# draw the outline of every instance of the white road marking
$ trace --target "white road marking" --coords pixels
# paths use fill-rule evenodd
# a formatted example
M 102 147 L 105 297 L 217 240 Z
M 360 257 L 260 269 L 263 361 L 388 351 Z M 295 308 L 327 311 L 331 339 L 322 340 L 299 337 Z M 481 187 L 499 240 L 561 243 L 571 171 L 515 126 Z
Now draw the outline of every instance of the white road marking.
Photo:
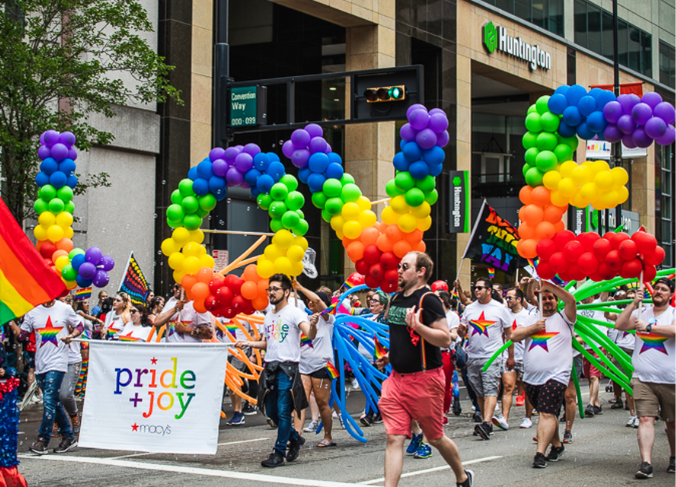
M 350 483 L 296 478 L 241 472 L 220 470 L 205 468 L 187 467 L 172 465 L 136 462 L 123 460 L 117 460 L 102 458 L 74 456 L 55 456 L 47 455 L 43 456 L 17 455 L 21 458 L 42 461 L 58 461 L 112 466 L 117 467 L 187 474 L 236 479 L 268 483 L 315 487 L 345 487 L 357 485 Z
M 451 467 L 445 464 L 444 466 L 436 467 L 428 469 L 419 470 L 402 474 L 400 478 L 405 478 L 448 469 Z M 504 457 L 501 456 L 490 456 L 472 460 L 466 461 L 461 464 L 463 465 L 469 465 L 499 459 Z M 383 477 L 376 479 L 367 481 L 359 482 L 360 485 L 366 485 L 379 484 L 384 482 L 385 478 Z
M 109 459 L 114 460 L 142 456 L 157 454 L 161 454 L 163 453 L 149 452 L 142 453 L 138 453 L 120 456 L 114 457 L 108 457 Z M 270 438 L 256 438 L 258 439 L 253 439 L 236 441 L 223 443 L 219 443 L 217 446 L 221 446 L 244 443 L 261 441 L 270 440 Z

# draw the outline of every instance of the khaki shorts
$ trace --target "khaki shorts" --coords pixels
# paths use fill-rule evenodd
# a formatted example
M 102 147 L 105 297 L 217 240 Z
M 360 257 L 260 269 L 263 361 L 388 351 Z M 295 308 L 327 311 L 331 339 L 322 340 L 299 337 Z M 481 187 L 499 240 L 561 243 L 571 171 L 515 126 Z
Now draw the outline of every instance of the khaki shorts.
M 466 367 L 467 374 L 469 381 L 477 396 L 482 397 L 493 396 L 497 397 L 501 375 L 502 362 L 501 358 L 497 358 L 484 373 L 482 370 L 488 359 L 468 359 Z
M 658 417 L 666 422 L 672 422 L 675 420 L 676 400 L 675 402 L 676 393 L 674 384 L 666 384 L 642 382 L 638 378 L 633 378 L 631 382 L 637 417 Z

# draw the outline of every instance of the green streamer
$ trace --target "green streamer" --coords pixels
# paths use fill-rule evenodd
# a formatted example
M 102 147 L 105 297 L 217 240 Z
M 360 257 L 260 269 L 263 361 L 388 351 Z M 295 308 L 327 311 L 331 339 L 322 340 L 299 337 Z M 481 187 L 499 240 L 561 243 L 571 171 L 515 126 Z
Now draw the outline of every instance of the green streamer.
M 594 351 L 598 355 L 600 360 L 610 368 L 612 369 L 615 374 L 624 379 L 626 383 L 630 383 L 630 378 L 626 376 L 626 373 L 622 370 L 618 369 L 603 353 L 594 339 L 590 336 L 585 336 L 585 334 L 578 329 L 578 333 L 585 341 Z M 627 361 L 620 357 L 621 358 L 616 357 L 621 363 L 622 367 L 626 370 L 630 370 L 630 374 L 633 374 L 633 366 L 628 365 Z
M 578 332 L 580 328 L 585 331 L 585 334 L 597 339 L 593 340 L 602 344 L 607 350 L 611 351 L 613 356 L 621 362 L 625 370 L 630 370 L 633 374 L 633 368 L 628 356 L 614 343 L 605 335 L 599 331 L 593 326 L 587 324 L 582 320 L 578 320 Z
M 490 366 L 509 346 L 513 345 L 513 341 L 509 340 L 499 349 L 494 354 L 487 362 L 482 369 L 482 372 L 486 372 L 486 371 Z
M 573 345 L 576 349 L 582 353 L 582 355 L 598 369 L 606 374 L 612 380 L 617 383 L 631 395 L 633 395 L 632 389 L 630 385 L 620 378 L 616 376 L 606 368 L 600 365 L 600 363 L 590 354 L 574 339 Z
M 573 361 L 571 374 L 574 382 L 577 396 L 577 400 L 580 419 L 584 419 L 584 409 L 580 386 L 576 371 L 575 365 Z M 577 343 L 575 339 L 572 340 Z

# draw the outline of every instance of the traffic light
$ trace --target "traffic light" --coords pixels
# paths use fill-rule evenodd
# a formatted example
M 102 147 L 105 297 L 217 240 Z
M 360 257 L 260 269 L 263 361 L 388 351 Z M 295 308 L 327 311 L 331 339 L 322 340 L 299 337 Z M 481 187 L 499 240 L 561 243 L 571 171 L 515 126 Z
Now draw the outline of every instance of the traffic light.
M 406 99 L 406 89 L 405 85 L 397 85 L 395 86 L 391 86 L 367 88 L 364 92 L 364 96 L 366 99 L 367 103 L 374 103 L 396 101 L 401 101 Z

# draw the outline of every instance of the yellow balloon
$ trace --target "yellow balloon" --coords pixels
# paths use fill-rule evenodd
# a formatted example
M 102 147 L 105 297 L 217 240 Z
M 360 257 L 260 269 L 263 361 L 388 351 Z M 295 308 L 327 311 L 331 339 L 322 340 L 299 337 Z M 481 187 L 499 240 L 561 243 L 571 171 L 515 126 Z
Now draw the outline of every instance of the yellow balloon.
M 181 270 L 175 270 L 173 273 L 173 278 L 176 283 L 180 283 L 182 279 L 182 278 L 185 274 L 185 272 Z
M 205 254 L 200 256 L 199 259 L 200 264 L 200 268 L 209 267 L 207 268 L 213 269 L 215 265 L 215 261 L 212 256 L 205 253 Z
M 179 252 L 181 249 L 181 247 L 177 245 L 175 241 L 171 237 L 166 239 L 162 242 L 161 247 L 162 252 L 165 256 L 169 256 L 176 252 Z
M 343 234 L 342 230 L 338 230 L 340 231 L 336 231 L 336 235 L 338 239 L 342 240 L 344 237 L 344 232 Z
M 280 257 L 275 260 L 274 264 L 275 272 L 290 275 L 292 271 L 292 264 L 290 260 L 286 257 Z
M 46 211 L 39 215 L 38 220 L 39 224 L 43 226 L 48 228 L 56 223 L 56 216 L 52 213 L 50 211 Z
M 381 215 L 382 221 L 388 225 L 397 223 L 399 216 L 391 207 L 387 207 L 382 211 Z
M 341 216 L 343 215 L 336 215 L 331 218 L 331 220 L 330 224 L 333 230 L 337 231 L 342 229 L 344 224 L 345 224 L 345 219 Z
M 618 192 L 614 190 L 608 191 L 610 192 L 605 193 L 600 196 L 600 201 L 603 206 L 608 209 L 613 208 L 619 203 L 620 198 Z
M 351 239 L 355 239 L 359 237 L 361 233 L 362 229 L 361 225 L 356 221 L 347 221 L 343 227 L 343 232 L 346 237 Z
M 201 245 L 195 242 L 188 242 L 183 248 L 183 252 L 185 256 L 190 256 L 199 257 Z
M 298 276 L 303 272 L 304 268 L 304 266 L 302 262 L 292 262 L 292 268 L 291 275 L 294 276 Z
M 36 240 L 41 241 L 47 240 L 47 231 L 42 225 L 38 225 L 34 227 L 33 232 L 36 239 Z
M 414 208 L 412 206 L 410 213 L 417 219 L 423 219 L 430 215 L 431 211 L 431 206 L 426 201 L 422 201 L 424 202 L 419 206 Z
M 265 258 L 273 262 L 278 258 L 284 256 L 285 252 L 281 249 L 274 243 L 273 243 L 265 247 L 264 254 Z
M 73 224 L 73 217 L 70 213 L 63 211 L 56 216 L 56 224 L 60 226 L 65 229 L 69 227 Z
M 64 281 L 68 290 L 71 290 L 78 286 L 76 281 Z
M 183 262 L 183 271 L 188 274 L 196 274 L 200 267 L 200 261 L 198 257 L 192 256 L 186 256 Z
M 306 251 L 309 245 L 307 240 L 303 237 L 301 236 L 297 236 L 295 237 L 294 238 L 293 245 L 297 245 L 301 247 L 304 251 Z
M 618 194 L 619 198 L 618 199 L 618 204 L 622 204 L 628 200 L 629 194 L 628 190 L 625 186 L 621 186 L 616 190 Z
M 554 171 L 547 171 L 543 177 L 543 183 L 546 188 L 552 190 L 556 190 L 559 184 L 562 179 L 561 175 L 558 171 L 552 170 Z
M 70 239 L 72 239 L 74 234 L 74 231 L 72 227 L 68 227 L 70 228 L 65 229 L 64 233 L 64 237 Z
M 615 167 L 611 169 L 611 173 L 614 180 L 614 186 L 622 186 L 626 185 L 629 179 L 628 173 L 624 168 L 620 167 Z
M 357 220 L 361 211 L 359 207 L 355 202 L 349 202 L 344 205 L 341 213 L 343 217 L 346 221 Z
M 592 200 L 597 196 L 598 190 L 595 183 L 585 183 L 580 189 L 579 193 L 584 199 L 588 200 Z
M 610 171 L 610 169 L 609 165 L 606 161 L 600 160 L 598 160 L 591 163 L 591 167 L 593 174 L 597 175 L 597 174 Z
M 67 255 L 63 255 L 56 259 L 55 265 L 59 272 L 61 272 L 65 266 L 69 264 L 70 262 L 69 258 Z
M 370 210 L 371 208 L 371 204 L 370 200 L 366 197 L 365 196 L 361 196 L 356 202 L 362 212 L 363 211 Z
M 303 259 L 305 252 L 300 246 L 296 245 L 292 245 L 287 250 L 286 255 L 292 263 L 300 262 Z
M 358 221 L 362 228 L 367 228 L 372 226 L 376 223 L 377 219 L 376 215 L 373 211 L 369 210 L 362 210 L 358 218 Z
M 575 194 L 578 189 L 577 185 L 575 183 L 572 178 L 565 177 L 561 180 L 558 187 L 558 190 L 563 196 L 570 197 Z
M 591 181 L 593 176 L 590 167 L 583 165 L 579 165 L 573 172 L 572 178 L 575 183 L 579 186 L 581 186 Z
M 190 241 L 200 244 L 204 241 L 204 234 L 201 229 L 197 229 L 193 231 L 190 231 Z
M 422 231 L 424 232 L 430 229 L 432 224 L 432 220 L 431 216 L 429 216 L 425 218 L 417 221 L 417 228 Z
M 570 204 L 578 208 L 584 208 L 588 206 L 589 205 L 589 201 L 588 199 L 583 197 L 580 192 L 578 192 L 574 195 L 573 195 L 570 201 Z
M 408 213 L 409 207 L 405 199 L 405 195 L 399 195 L 393 198 L 392 198 L 390 202 L 390 206 L 393 210 L 395 212 L 399 214 L 403 214 Z
M 185 257 L 181 252 L 174 252 L 169 256 L 168 263 L 169 267 L 174 270 L 182 270 Z
M 280 249 L 285 250 L 291 245 L 292 245 L 294 236 L 290 231 L 285 229 L 277 231 L 273 239 L 273 243 L 275 243 Z
M 611 171 L 607 170 L 608 171 L 598 172 L 594 178 L 594 182 L 597 187 L 602 191 L 608 190 L 612 188 L 614 184 L 614 179 L 612 175 Z
M 204 246 L 200 245 L 199 245 L 198 249 L 198 253 L 197 256 L 200 257 L 204 256 L 206 253 L 206 249 Z
M 268 279 L 270 277 L 275 274 L 275 268 L 274 263 L 263 257 L 261 257 L 257 262 L 257 267 L 256 269 L 259 276 L 264 279 Z
M 553 205 L 562 207 L 568 205 L 569 203 L 569 197 L 562 195 L 560 191 L 556 190 L 554 190 L 553 192 L 552 190 L 550 197 L 552 203 Z
M 563 178 L 572 178 L 573 171 L 579 166 L 573 161 L 566 161 L 561 164 L 560 171 L 562 179 Z
M 176 243 L 182 247 L 187 244 L 190 240 L 190 231 L 184 227 L 180 227 L 175 229 L 172 233 L 172 237 Z
M 60 240 L 64 237 L 64 229 L 57 225 L 53 225 L 48 228 L 47 232 L 47 236 L 49 240 L 55 243 L 56 242 Z
M 407 214 L 401 215 L 399 219 L 398 224 L 399 228 L 405 233 L 409 233 L 416 229 L 417 225 L 417 220 L 412 214 L 408 213 Z

